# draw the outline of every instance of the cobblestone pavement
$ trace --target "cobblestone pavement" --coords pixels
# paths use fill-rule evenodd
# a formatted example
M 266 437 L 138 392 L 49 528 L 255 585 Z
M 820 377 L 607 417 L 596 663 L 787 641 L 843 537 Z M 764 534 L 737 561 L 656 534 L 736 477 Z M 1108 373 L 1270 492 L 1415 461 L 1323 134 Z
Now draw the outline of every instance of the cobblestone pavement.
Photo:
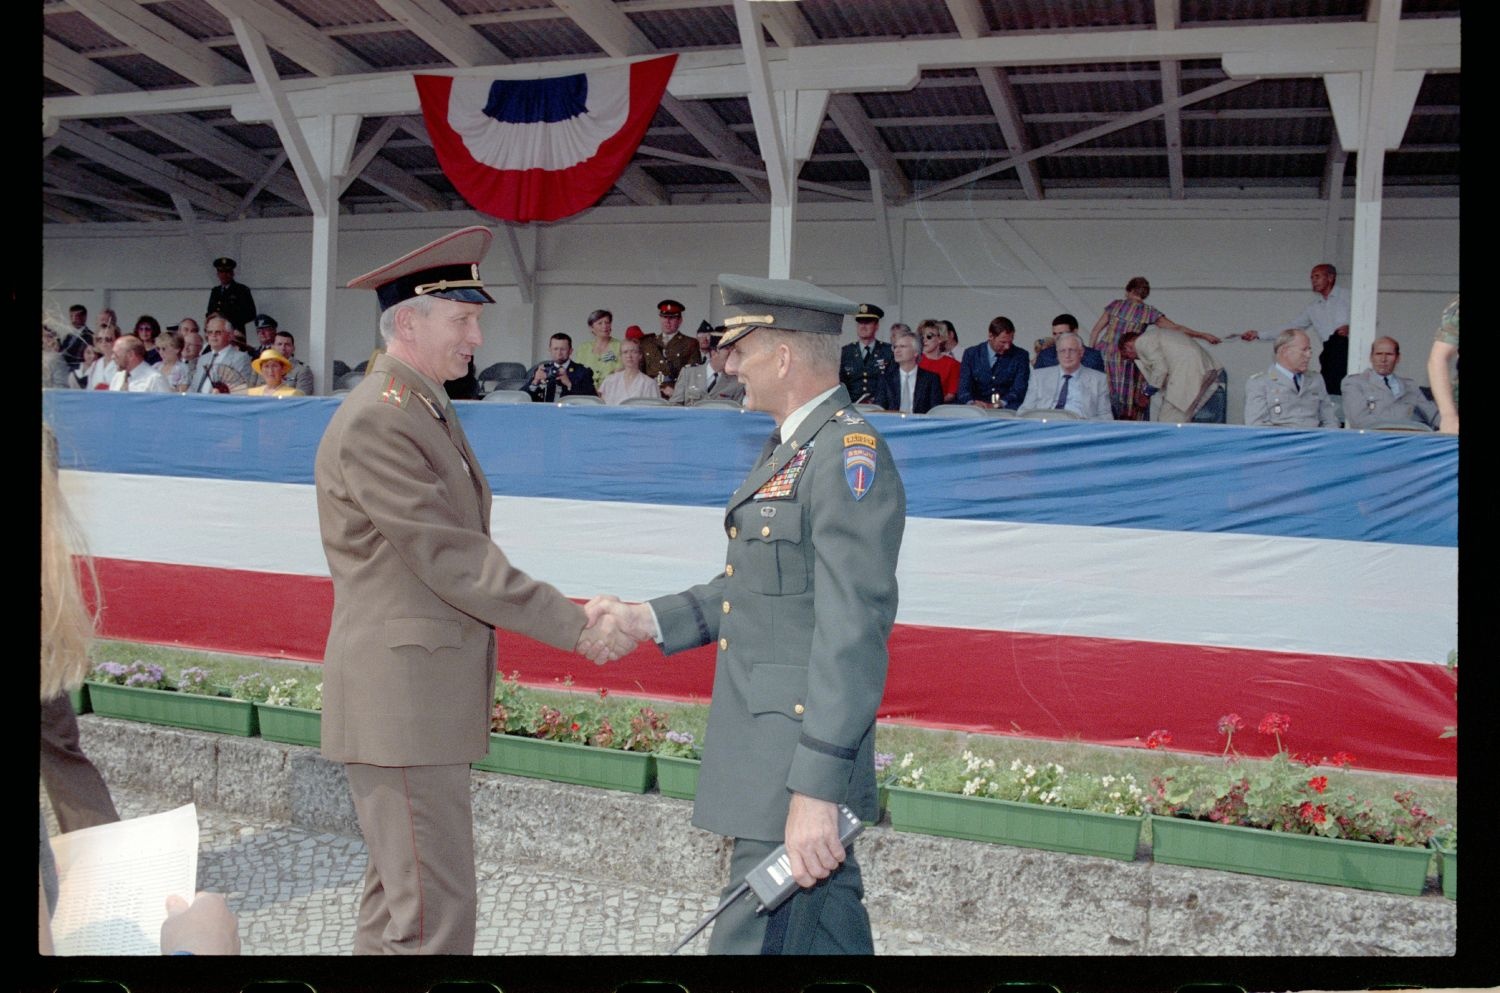
M 239 919 L 243 954 L 284 955 L 346 955 L 352 952 L 353 926 L 366 863 L 365 848 L 360 838 L 309 831 L 286 823 L 251 820 L 225 811 L 198 806 L 200 830 L 199 888 L 225 893 Z M 477 864 L 479 902 L 476 955 L 531 954 L 650 955 L 663 953 L 693 927 L 716 903 L 717 894 L 636 885 L 559 870 L 553 865 L 482 860 Z M 966 954 L 977 950 L 936 935 L 882 927 L 875 921 L 874 934 L 877 954 Z M 115 789 L 111 792 L 123 818 L 162 812 L 170 806 L 149 794 Z M 681 954 L 704 954 L 708 936 L 700 934 Z M 43 792 L 40 799 L 52 833 L 57 831 Z

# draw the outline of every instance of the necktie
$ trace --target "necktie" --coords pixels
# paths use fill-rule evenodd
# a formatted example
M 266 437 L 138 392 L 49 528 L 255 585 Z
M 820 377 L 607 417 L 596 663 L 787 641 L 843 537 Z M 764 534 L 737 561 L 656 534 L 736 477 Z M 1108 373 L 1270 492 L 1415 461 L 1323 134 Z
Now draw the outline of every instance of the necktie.
M 780 429 L 778 428 L 772 431 L 765 444 L 757 461 L 757 464 L 768 461 L 780 443 Z
M 198 392 L 203 392 L 203 387 L 209 383 L 209 378 L 214 362 L 220 353 L 211 351 L 208 365 L 203 368 L 203 376 L 199 384 Z M 209 392 L 212 392 L 211 386 Z
M 914 403 L 914 389 L 915 369 L 911 372 L 905 372 L 901 373 L 902 381 L 902 396 L 900 410 L 906 412 L 912 412 Z
M 872 359 L 873 353 L 873 346 L 866 346 L 864 352 L 864 362 L 867 363 Z
M 1294 374 L 1294 387 L 1300 394 L 1301 373 L 1296 373 L 1298 374 Z
M 990 358 L 989 366 L 993 370 L 998 360 L 998 354 L 991 349 L 989 358 Z
M 1389 390 L 1391 387 L 1390 381 L 1388 376 L 1383 376 L 1382 378 L 1384 383 Z
M 711 393 L 717 380 L 717 373 L 713 373 L 710 377 L 705 391 L 706 395 Z
M 1064 409 L 1068 396 L 1071 374 L 1064 374 L 1062 384 L 1055 407 L 1055 409 Z

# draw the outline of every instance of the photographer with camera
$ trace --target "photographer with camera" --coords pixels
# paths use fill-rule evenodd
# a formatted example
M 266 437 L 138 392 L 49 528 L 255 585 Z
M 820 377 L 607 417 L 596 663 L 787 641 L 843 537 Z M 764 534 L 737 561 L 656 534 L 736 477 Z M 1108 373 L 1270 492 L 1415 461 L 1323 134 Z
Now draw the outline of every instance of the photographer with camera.
M 549 343 L 549 359 L 538 363 L 530 372 L 527 390 L 534 402 L 554 402 L 564 396 L 573 395 L 597 396 L 592 371 L 587 367 L 571 360 L 572 340 L 568 334 L 560 332 L 551 336 Z

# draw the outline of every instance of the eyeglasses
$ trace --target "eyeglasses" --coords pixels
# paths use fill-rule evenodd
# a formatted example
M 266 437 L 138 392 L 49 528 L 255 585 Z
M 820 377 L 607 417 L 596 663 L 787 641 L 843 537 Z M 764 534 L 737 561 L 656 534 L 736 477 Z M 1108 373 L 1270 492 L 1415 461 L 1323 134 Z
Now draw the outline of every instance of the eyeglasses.
M 933 340 L 938 339 L 939 335 L 933 333 L 923 334 L 923 340 Z

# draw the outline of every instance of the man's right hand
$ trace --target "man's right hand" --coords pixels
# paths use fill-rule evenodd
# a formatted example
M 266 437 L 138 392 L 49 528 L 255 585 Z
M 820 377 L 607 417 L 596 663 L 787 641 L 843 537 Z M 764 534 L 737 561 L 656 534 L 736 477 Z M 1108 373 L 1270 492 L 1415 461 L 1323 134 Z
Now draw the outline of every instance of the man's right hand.
M 540 385 L 546 382 L 547 376 L 545 364 L 538 364 L 536 371 L 532 381 L 533 385 Z
M 1258 340 L 1259 336 L 1257 331 L 1251 330 L 1247 330 L 1240 335 L 1242 340 L 1249 341 Z
M 585 605 L 585 612 L 591 624 L 606 616 L 614 617 L 623 633 L 637 641 L 654 640 L 657 634 L 654 613 L 646 603 L 629 604 L 612 595 L 598 595 Z
M 168 896 L 166 902 L 167 916 L 161 927 L 160 946 L 162 954 L 167 955 L 183 952 L 199 955 L 239 955 L 241 950 L 236 918 L 228 908 L 225 898 L 221 893 L 199 892 L 191 903 L 182 896 L 175 894 Z

